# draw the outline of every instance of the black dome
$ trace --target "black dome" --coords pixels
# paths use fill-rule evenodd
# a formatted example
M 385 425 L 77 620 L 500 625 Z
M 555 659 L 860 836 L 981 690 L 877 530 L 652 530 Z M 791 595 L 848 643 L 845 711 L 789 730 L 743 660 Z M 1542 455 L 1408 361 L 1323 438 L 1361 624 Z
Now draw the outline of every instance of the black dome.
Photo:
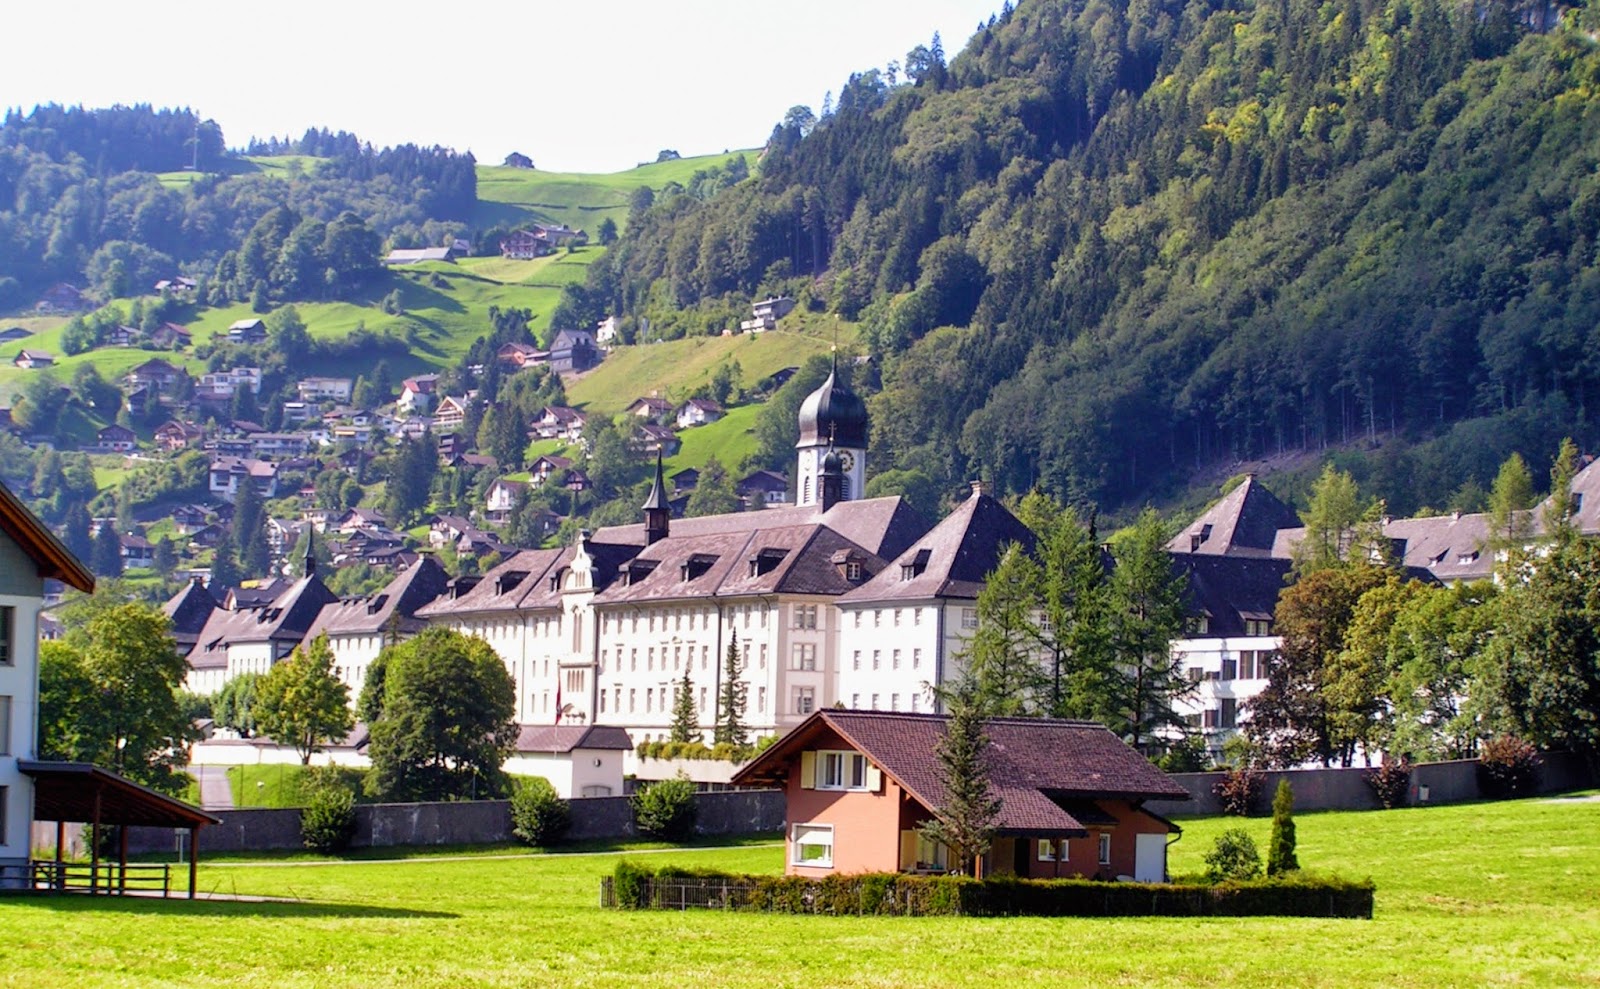
M 837 372 L 833 371 L 821 386 L 804 400 L 799 411 L 799 448 L 827 444 L 831 440 L 836 447 L 863 449 L 867 447 L 867 413 L 864 401 L 846 386 L 838 382 Z

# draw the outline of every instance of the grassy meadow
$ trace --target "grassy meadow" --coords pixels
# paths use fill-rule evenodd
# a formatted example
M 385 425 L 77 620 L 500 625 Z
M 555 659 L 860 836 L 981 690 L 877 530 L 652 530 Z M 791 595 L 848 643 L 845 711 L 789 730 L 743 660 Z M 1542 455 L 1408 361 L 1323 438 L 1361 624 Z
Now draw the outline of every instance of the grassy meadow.
M 687 183 L 696 171 L 719 165 L 743 154 L 753 169 L 757 152 L 748 150 L 647 164 L 611 174 L 564 173 L 488 165 L 478 165 L 478 204 L 471 223 L 476 227 L 535 221 L 560 223 L 589 232 L 592 238 L 602 218 L 610 217 L 620 230 L 626 226 L 631 194 L 642 185 L 658 190 L 670 182 Z
M 1301 862 L 1309 867 L 1376 879 L 1377 907 L 1373 921 L 1274 918 L 1096 919 L 831 918 L 709 912 L 614 912 L 597 907 L 598 879 L 616 864 L 618 852 L 544 856 L 525 851 L 320 864 L 305 857 L 202 863 L 200 881 L 204 890 L 295 898 L 293 903 L 115 901 L 71 897 L 6 900 L 0 984 L 23 986 L 280 986 L 291 987 L 634 986 L 867 987 L 980 986 L 1580 986 L 1600 983 L 1600 801 L 1529 800 L 1383 812 L 1302 814 L 1297 819 Z M 783 868 L 780 845 L 631 852 L 651 860 L 774 874 Z M 1175 872 L 1196 872 L 1213 837 L 1237 819 L 1190 820 L 1171 857 Z M 1267 820 L 1245 822 L 1264 846 Z

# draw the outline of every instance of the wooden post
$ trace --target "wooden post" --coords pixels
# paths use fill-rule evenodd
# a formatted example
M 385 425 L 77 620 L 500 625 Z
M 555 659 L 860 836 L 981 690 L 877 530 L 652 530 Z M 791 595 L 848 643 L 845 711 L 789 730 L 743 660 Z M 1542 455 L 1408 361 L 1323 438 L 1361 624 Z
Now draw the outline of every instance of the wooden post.
M 197 873 L 198 845 L 197 839 L 198 835 L 198 826 L 190 828 L 189 884 L 188 899 L 196 899 Z
M 101 821 L 101 788 L 97 783 L 94 797 L 91 845 L 91 884 L 90 891 L 92 896 L 97 894 L 99 857 L 99 844 Z
M 126 873 L 128 853 L 128 831 L 127 824 L 119 825 L 119 857 L 118 894 L 126 894 Z
M 51 883 L 52 889 L 58 891 L 64 887 L 64 859 L 65 821 L 58 820 L 56 830 L 55 869 Z

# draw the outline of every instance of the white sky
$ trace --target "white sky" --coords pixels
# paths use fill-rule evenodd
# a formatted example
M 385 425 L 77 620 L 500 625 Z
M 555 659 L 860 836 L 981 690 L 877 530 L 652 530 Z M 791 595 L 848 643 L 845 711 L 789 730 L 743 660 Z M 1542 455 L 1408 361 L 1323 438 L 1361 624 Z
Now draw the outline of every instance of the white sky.
M 1002 0 L 564 0 L 369 3 L 340 0 L 194 4 L 57 0 L 9 4 L 3 19 L 8 44 L 0 61 L 0 106 L 30 109 L 38 103 L 188 106 L 221 124 L 229 147 L 243 146 L 251 136 L 298 135 L 311 125 L 351 131 L 376 145 L 410 142 L 471 150 L 482 163 L 497 163 L 513 149 L 527 154 L 544 170 L 606 172 L 629 168 L 668 147 L 688 156 L 761 145 L 790 105 L 820 107 L 825 91 L 837 93 L 850 72 L 883 66 L 940 31 L 947 58 L 954 58 L 980 21 L 997 12 Z

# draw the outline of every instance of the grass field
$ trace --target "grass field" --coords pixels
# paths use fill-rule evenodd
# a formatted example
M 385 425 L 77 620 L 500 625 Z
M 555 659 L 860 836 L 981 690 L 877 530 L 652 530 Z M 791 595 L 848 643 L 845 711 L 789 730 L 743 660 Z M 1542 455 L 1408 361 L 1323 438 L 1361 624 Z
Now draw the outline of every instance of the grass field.
M 686 183 L 696 171 L 715 166 L 743 154 L 754 167 L 756 151 L 738 151 L 725 154 L 703 156 L 642 165 L 633 169 L 609 174 L 560 173 L 498 166 L 478 166 L 478 205 L 472 218 L 473 226 L 486 227 L 498 224 L 536 221 L 561 223 L 593 234 L 601 219 L 609 216 L 620 229 L 626 225 L 630 196 L 640 185 L 658 189 L 670 182 Z
M 831 918 L 707 912 L 613 912 L 596 907 L 598 878 L 614 867 L 618 854 L 473 856 L 320 864 L 291 860 L 201 864 L 204 889 L 297 898 L 297 903 L 120 902 L 73 897 L 7 901 L 1 984 L 23 986 L 406 986 L 410 989 L 471 986 L 821 987 L 1024 986 L 1576 986 L 1600 984 L 1600 801 L 1530 801 L 1370 813 L 1303 814 L 1297 818 L 1303 864 L 1376 879 L 1377 907 L 1373 921 L 1283 919 L 1093 919 Z M 650 852 L 648 860 L 756 872 L 781 871 L 780 846 Z M 1195 871 L 1213 836 L 1236 820 L 1191 820 L 1172 852 L 1175 871 Z M 1266 820 L 1246 824 L 1264 841 Z

